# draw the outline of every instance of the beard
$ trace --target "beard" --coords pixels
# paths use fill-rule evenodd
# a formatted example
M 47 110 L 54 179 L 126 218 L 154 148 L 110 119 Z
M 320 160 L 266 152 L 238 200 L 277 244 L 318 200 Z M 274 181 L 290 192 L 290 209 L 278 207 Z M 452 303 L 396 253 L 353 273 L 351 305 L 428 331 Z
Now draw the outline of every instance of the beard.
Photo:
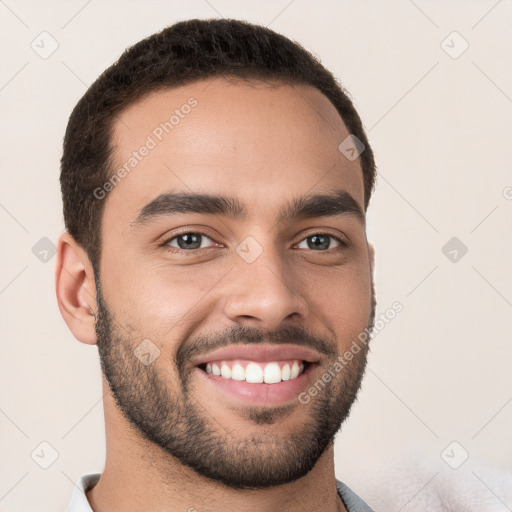
M 347 417 L 358 393 L 365 370 L 368 347 L 365 343 L 338 375 L 327 383 L 322 381 L 322 389 L 307 404 L 296 402 L 284 406 L 262 407 L 236 407 L 235 411 L 249 426 L 244 432 L 231 432 L 223 426 L 195 399 L 192 378 L 195 369 L 189 363 L 191 357 L 233 344 L 256 344 L 265 341 L 276 344 L 291 343 L 315 349 L 324 356 L 322 366 L 326 371 L 341 359 L 336 344 L 311 335 L 300 326 L 290 326 L 273 333 L 263 333 L 257 329 L 238 326 L 224 333 L 184 339 L 173 360 L 163 367 L 154 362 L 147 366 L 134 355 L 134 351 L 143 339 L 132 330 L 120 325 L 105 303 L 98 278 L 96 280 L 98 314 L 95 323 L 101 368 L 118 408 L 139 434 L 200 475 L 233 489 L 262 489 L 295 481 L 310 472 L 326 449 L 333 443 L 336 434 Z M 307 419 L 291 433 L 280 436 L 270 426 L 307 406 Z M 373 278 L 371 312 L 366 328 L 369 334 L 373 329 L 376 305 Z

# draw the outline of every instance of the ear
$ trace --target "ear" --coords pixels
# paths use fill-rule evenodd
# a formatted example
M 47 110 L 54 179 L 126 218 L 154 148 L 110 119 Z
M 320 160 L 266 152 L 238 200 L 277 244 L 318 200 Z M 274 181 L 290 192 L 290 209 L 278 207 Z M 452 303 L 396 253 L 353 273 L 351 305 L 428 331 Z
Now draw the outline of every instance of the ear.
M 97 340 L 94 325 L 96 310 L 96 290 L 93 269 L 86 252 L 69 233 L 65 232 L 59 237 L 57 251 L 57 259 L 55 273 L 56 292 L 59 309 L 67 325 L 77 340 L 87 344 L 96 344 Z
M 375 264 L 375 249 L 373 245 L 374 244 L 368 243 L 369 258 L 370 262 L 371 271 L 372 275 L 374 274 Z

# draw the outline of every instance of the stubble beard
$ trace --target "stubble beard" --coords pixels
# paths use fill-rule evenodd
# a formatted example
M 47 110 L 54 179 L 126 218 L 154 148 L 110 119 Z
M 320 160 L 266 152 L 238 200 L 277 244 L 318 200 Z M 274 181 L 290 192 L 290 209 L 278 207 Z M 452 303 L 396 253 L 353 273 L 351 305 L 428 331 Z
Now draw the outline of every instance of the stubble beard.
M 104 302 L 99 281 L 97 284 L 97 314 L 95 323 L 101 367 L 117 406 L 129 422 L 145 438 L 200 475 L 234 489 L 263 489 L 295 481 L 310 472 L 321 456 L 333 441 L 334 437 L 349 414 L 360 387 L 366 365 L 368 346 L 362 348 L 334 379 L 328 382 L 307 405 L 296 403 L 280 407 L 264 408 L 246 407 L 237 411 L 249 427 L 241 432 L 230 432 L 194 398 L 193 373 L 179 358 L 162 369 L 157 360 L 147 367 L 133 353 L 143 339 L 119 325 Z M 286 435 L 277 435 L 278 423 L 298 407 L 308 407 L 307 420 L 293 432 Z M 375 316 L 375 296 L 372 283 L 372 306 L 367 328 L 371 333 Z M 325 365 L 326 370 L 334 365 L 339 356 L 335 349 Z M 178 376 L 169 380 L 168 375 L 173 369 Z

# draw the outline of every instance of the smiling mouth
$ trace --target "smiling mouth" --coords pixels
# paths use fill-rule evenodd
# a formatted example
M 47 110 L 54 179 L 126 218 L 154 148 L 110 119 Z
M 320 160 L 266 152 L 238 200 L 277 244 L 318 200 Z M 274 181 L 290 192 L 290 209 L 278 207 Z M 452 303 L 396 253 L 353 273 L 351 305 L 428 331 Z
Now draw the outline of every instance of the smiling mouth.
M 226 360 L 212 361 L 199 365 L 200 369 L 211 375 L 218 376 L 227 380 L 242 381 L 253 384 L 276 384 L 285 381 L 289 381 L 297 379 L 307 368 L 311 364 L 304 360 L 295 359 L 264 362 L 238 359 Z
M 207 401 L 220 400 L 227 400 L 230 407 L 234 404 L 255 407 L 272 407 L 295 403 L 299 394 L 306 388 L 314 376 L 315 369 L 319 367 L 322 358 L 319 353 L 307 347 L 290 344 L 272 344 L 263 343 L 256 345 L 232 345 L 198 357 L 190 362 L 195 366 L 199 380 L 204 386 L 201 391 Z

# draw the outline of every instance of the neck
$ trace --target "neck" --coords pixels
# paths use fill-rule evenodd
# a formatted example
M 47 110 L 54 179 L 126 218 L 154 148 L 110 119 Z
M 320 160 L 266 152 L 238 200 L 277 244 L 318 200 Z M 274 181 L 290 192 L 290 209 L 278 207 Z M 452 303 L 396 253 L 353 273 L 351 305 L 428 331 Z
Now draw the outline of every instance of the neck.
M 212 512 L 225 511 L 227 502 L 231 509 L 247 512 L 269 512 L 277 510 L 284 512 L 296 512 L 297 508 L 305 510 L 323 510 L 329 512 L 346 511 L 337 493 L 335 482 L 333 444 L 329 446 L 312 470 L 305 476 L 294 482 L 261 490 L 241 490 L 229 488 L 219 483 L 199 475 L 157 446 L 143 438 L 133 429 L 115 405 L 108 390 L 104 395 L 107 452 L 105 468 L 98 483 L 86 494 L 93 511 L 126 512 L 149 510 L 153 512 L 195 511 L 208 510 Z

